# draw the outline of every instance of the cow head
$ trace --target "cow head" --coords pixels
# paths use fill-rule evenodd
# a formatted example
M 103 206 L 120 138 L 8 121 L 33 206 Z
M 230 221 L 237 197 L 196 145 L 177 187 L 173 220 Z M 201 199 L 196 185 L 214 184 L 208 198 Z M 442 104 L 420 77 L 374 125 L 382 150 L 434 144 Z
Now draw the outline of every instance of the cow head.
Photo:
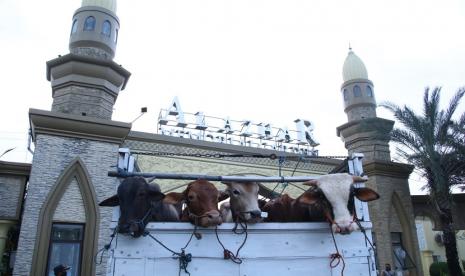
M 247 182 L 243 183 L 233 182 L 221 182 L 227 186 L 225 192 L 229 195 L 230 199 L 230 207 L 233 217 L 233 219 L 237 219 L 251 223 L 255 223 L 261 221 L 261 211 L 258 204 L 258 198 L 259 184 L 256 182 Z
M 129 234 L 135 237 L 139 237 L 144 233 L 145 227 L 151 218 L 152 208 L 152 203 L 163 200 L 164 196 L 157 184 L 153 185 L 149 185 L 144 177 L 128 177 L 122 181 L 117 190 L 118 194 L 106 199 L 99 204 L 101 206 L 120 206 L 120 215 L 117 228 L 119 233 Z
M 213 184 L 205 180 L 197 180 L 188 184 L 187 188 L 182 193 L 172 192 L 167 194 L 164 200 L 165 203 L 176 204 L 182 202 L 186 204 L 185 214 L 186 212 L 190 222 L 196 225 L 204 227 L 215 226 L 221 224 L 222 220 L 218 207 L 219 200 L 224 200 L 223 196 Z
M 354 221 L 354 214 L 355 210 L 354 201 L 355 197 L 360 200 L 365 202 L 375 200 L 379 198 L 378 194 L 370 188 L 358 188 L 354 187 L 354 182 L 366 182 L 367 178 L 349 175 L 350 174 L 333 174 L 322 176 L 318 179 L 305 182 L 304 185 L 313 186 L 299 197 L 299 202 L 306 205 L 321 204 L 330 208 L 324 208 L 325 215 L 327 219 L 332 225 L 333 232 L 343 234 L 348 234 L 354 231 L 358 230 L 358 226 Z

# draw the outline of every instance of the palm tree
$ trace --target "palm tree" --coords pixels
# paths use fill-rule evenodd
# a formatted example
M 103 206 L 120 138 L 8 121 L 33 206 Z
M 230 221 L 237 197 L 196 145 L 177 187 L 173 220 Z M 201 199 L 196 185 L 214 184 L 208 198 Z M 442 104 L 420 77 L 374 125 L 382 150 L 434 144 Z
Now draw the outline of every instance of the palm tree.
M 441 229 L 443 233 L 447 262 L 450 274 L 454 276 L 462 274 L 459 264 L 455 232 L 453 228 L 452 207 L 453 203 L 452 196 L 452 188 L 465 182 L 465 111 L 456 121 L 452 118 L 465 92 L 465 88 L 460 89 L 451 100 L 447 110 L 440 110 L 439 105 L 441 87 L 431 90 L 426 88 L 423 101 L 423 114 L 419 115 L 407 106 L 400 107 L 392 103 L 388 102 L 381 105 L 392 112 L 397 121 L 401 123 L 402 128 L 395 128 L 391 133 L 391 140 L 398 144 L 397 150 L 400 156 L 413 165 L 427 181 L 425 187 L 429 193 L 431 202 L 440 217 Z

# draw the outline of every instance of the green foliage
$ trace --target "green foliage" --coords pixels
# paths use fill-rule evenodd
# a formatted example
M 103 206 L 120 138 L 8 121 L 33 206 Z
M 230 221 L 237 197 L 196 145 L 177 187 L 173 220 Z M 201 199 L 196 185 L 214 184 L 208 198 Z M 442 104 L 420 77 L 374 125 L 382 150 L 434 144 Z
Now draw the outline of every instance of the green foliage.
M 453 225 L 452 208 L 454 203 L 452 197 L 452 187 L 465 183 L 465 112 L 455 119 L 454 114 L 462 98 L 465 94 L 465 88 L 460 89 L 452 98 L 446 110 L 441 110 L 439 106 L 441 88 L 434 88 L 431 92 L 428 87 L 424 93 L 422 114 L 417 114 L 408 106 L 401 107 L 391 103 L 384 103 L 383 106 L 392 112 L 397 121 L 401 124 L 401 128 L 397 127 L 391 132 L 391 140 L 398 145 L 397 149 L 399 156 L 414 166 L 426 180 L 426 187 L 429 193 L 432 205 L 437 212 L 441 220 L 443 234 L 451 238 L 444 245 L 446 249 L 446 256 L 449 265 L 448 270 L 454 276 L 461 275 L 456 244 L 455 233 L 451 230 Z M 448 264 L 435 264 L 430 268 L 431 276 L 436 276 L 448 275 L 443 273 L 440 267 Z
M 438 262 L 436 263 L 432 263 L 429 268 L 429 272 L 431 276 L 445 276 L 449 275 L 448 267 L 446 262 Z
M 450 193 L 451 187 L 465 183 L 465 112 L 455 121 L 453 117 L 462 97 L 465 95 L 465 88 L 460 89 L 451 100 L 446 110 L 441 110 L 439 106 L 440 96 L 440 88 L 434 88 L 431 92 L 428 87 L 425 91 L 423 101 L 423 114 L 417 114 L 408 106 L 401 107 L 388 102 L 381 105 L 391 111 L 396 119 L 402 126 L 402 128 L 395 128 L 391 134 L 391 140 L 398 145 L 397 149 L 399 156 L 415 166 L 427 180 L 427 187 L 433 197 L 439 195 L 446 198 Z

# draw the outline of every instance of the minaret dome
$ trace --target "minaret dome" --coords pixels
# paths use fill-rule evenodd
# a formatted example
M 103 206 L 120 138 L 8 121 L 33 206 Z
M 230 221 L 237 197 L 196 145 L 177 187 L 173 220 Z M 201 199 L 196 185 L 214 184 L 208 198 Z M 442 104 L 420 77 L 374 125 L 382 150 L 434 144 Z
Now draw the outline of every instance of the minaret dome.
M 344 82 L 357 79 L 368 79 L 368 74 L 365 66 L 362 60 L 350 49 L 348 55 L 345 60 L 343 67 L 343 80 Z
M 116 0 L 82 0 L 82 7 L 89 6 L 96 6 L 104 8 L 111 11 L 116 14 L 117 3 Z
M 341 89 L 342 95 L 344 102 L 344 110 L 347 115 L 349 121 L 359 120 L 363 119 L 376 117 L 376 103 L 373 84 L 368 78 L 367 70 L 362 60 L 349 48 L 348 54 L 344 62 L 342 71 L 343 79 L 343 83 Z

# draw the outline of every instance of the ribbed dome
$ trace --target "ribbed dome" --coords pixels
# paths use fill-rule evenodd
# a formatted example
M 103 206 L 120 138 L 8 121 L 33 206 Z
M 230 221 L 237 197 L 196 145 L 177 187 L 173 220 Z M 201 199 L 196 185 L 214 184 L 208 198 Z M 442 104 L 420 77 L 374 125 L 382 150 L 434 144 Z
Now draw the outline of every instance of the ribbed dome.
M 116 9 L 117 5 L 116 0 L 82 0 L 82 7 L 87 6 L 96 6 L 104 8 L 109 10 L 116 14 Z
M 350 50 L 347 57 L 346 58 L 343 67 L 343 80 L 344 82 L 355 79 L 368 79 L 368 76 L 366 68 L 362 60 L 351 50 Z

